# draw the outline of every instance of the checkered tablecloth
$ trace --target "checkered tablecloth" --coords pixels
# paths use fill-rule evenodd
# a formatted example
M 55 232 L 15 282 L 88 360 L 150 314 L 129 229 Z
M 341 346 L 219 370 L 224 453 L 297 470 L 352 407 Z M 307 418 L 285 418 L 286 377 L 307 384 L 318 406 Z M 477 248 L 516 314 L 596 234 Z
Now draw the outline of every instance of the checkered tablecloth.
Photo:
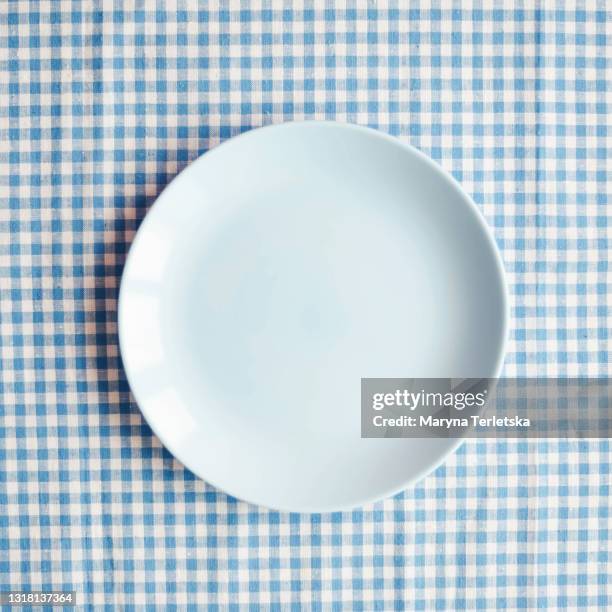
M 196 156 L 237 133 L 268 123 L 315 118 L 357 122 L 394 134 L 432 156 L 465 186 L 492 225 L 506 264 L 512 303 L 512 328 L 505 375 L 604 376 L 611 374 L 608 340 L 611 324 L 609 243 L 611 18 L 604 2 L 462 3 L 309 2 L 104 0 L 64 1 L 3 0 L 0 4 L 0 318 L 0 589 L 75 589 L 81 606 L 124 610 L 143 607 L 233 609 L 382 609 L 604 608 L 612 604 L 610 580 L 610 443 L 606 441 L 468 441 L 437 471 L 397 497 L 347 513 L 305 515 L 270 512 L 226 496 L 195 477 L 161 447 L 131 399 L 118 355 L 116 313 L 118 283 L 126 251 L 149 205 L 168 181 Z

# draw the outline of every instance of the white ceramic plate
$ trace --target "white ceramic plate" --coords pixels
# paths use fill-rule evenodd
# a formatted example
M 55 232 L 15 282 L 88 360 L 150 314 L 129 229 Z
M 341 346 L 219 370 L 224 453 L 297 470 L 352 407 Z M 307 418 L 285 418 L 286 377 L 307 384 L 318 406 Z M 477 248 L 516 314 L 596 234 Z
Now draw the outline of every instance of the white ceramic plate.
M 269 507 L 295 511 L 321 511 L 348 508 L 395 493 L 433 469 L 458 443 L 443 439 L 360 439 L 360 377 L 496 377 L 501 367 L 507 330 L 507 302 L 502 263 L 480 212 L 455 181 L 424 155 L 391 137 L 366 128 L 327 122 L 304 122 L 262 128 L 233 139 L 202 156 L 177 176 L 159 197 L 137 233 L 124 270 L 119 303 L 119 329 L 122 358 L 134 396 L 145 417 L 167 448 L 197 475 L 234 496 Z

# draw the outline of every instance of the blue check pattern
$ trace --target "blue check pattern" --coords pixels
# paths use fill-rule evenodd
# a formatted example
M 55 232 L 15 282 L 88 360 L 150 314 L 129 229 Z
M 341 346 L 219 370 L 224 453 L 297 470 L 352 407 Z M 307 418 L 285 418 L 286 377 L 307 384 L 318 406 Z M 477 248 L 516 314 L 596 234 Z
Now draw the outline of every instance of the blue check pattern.
M 453 174 L 472 195 L 493 228 L 507 268 L 512 304 L 512 329 L 505 375 L 609 376 L 610 284 L 610 12 L 604 1 L 516 3 L 474 2 L 353 3 L 196 2 L 189 0 L 3 1 L 0 5 L 0 362 L 0 589 L 72 589 L 83 609 L 270 609 L 275 610 L 590 609 L 610 607 L 610 444 L 608 440 L 468 441 L 434 473 L 400 495 L 351 512 L 308 515 L 274 513 L 228 497 L 197 479 L 164 450 L 132 402 L 119 358 L 116 320 L 117 290 L 126 251 L 149 205 L 172 177 L 198 155 L 237 133 L 265 124 L 315 118 L 368 124 L 416 145 Z

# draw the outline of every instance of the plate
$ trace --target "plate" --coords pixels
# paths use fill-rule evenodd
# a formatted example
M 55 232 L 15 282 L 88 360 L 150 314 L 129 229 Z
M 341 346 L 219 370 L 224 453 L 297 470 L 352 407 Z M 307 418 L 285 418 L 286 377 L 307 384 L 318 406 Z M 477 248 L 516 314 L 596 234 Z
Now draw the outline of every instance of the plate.
M 327 511 L 351 508 L 398 492 L 436 467 L 459 442 L 446 439 L 361 439 L 360 434 L 360 381 L 362 377 L 495 377 L 501 368 L 507 331 L 507 298 L 502 264 L 495 243 L 478 209 L 455 181 L 422 153 L 394 138 L 368 128 L 329 122 L 305 122 L 266 127 L 247 132 L 207 152 L 178 175 L 159 196 L 137 233 L 125 265 L 119 300 L 119 331 L 122 359 L 133 394 L 148 423 L 171 453 L 198 476 L 234 496 L 270 508 L 293 511 Z

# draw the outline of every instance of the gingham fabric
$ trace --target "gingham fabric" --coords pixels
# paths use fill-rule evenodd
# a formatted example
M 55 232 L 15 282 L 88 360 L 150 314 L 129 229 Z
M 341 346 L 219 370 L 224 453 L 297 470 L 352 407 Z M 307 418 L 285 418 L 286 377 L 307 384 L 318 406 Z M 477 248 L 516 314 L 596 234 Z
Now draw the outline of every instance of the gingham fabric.
M 149 205 L 167 182 L 193 158 L 233 135 L 263 124 L 312 118 L 356 122 L 394 134 L 432 156 L 465 186 L 492 225 L 507 268 L 512 304 L 512 329 L 504 375 L 607 376 L 611 371 L 607 340 L 611 326 L 609 244 L 611 20 L 604 2 L 468 3 L 338 3 L 153 1 L 1 1 L 0 343 L 0 589 L 72 589 L 82 608 L 337 610 L 599 608 L 610 606 L 610 443 L 606 440 L 468 441 L 434 473 L 398 496 L 348 513 L 304 515 L 272 512 L 230 498 L 196 478 L 162 448 L 132 401 L 118 355 L 116 313 L 118 283 L 126 251 Z

